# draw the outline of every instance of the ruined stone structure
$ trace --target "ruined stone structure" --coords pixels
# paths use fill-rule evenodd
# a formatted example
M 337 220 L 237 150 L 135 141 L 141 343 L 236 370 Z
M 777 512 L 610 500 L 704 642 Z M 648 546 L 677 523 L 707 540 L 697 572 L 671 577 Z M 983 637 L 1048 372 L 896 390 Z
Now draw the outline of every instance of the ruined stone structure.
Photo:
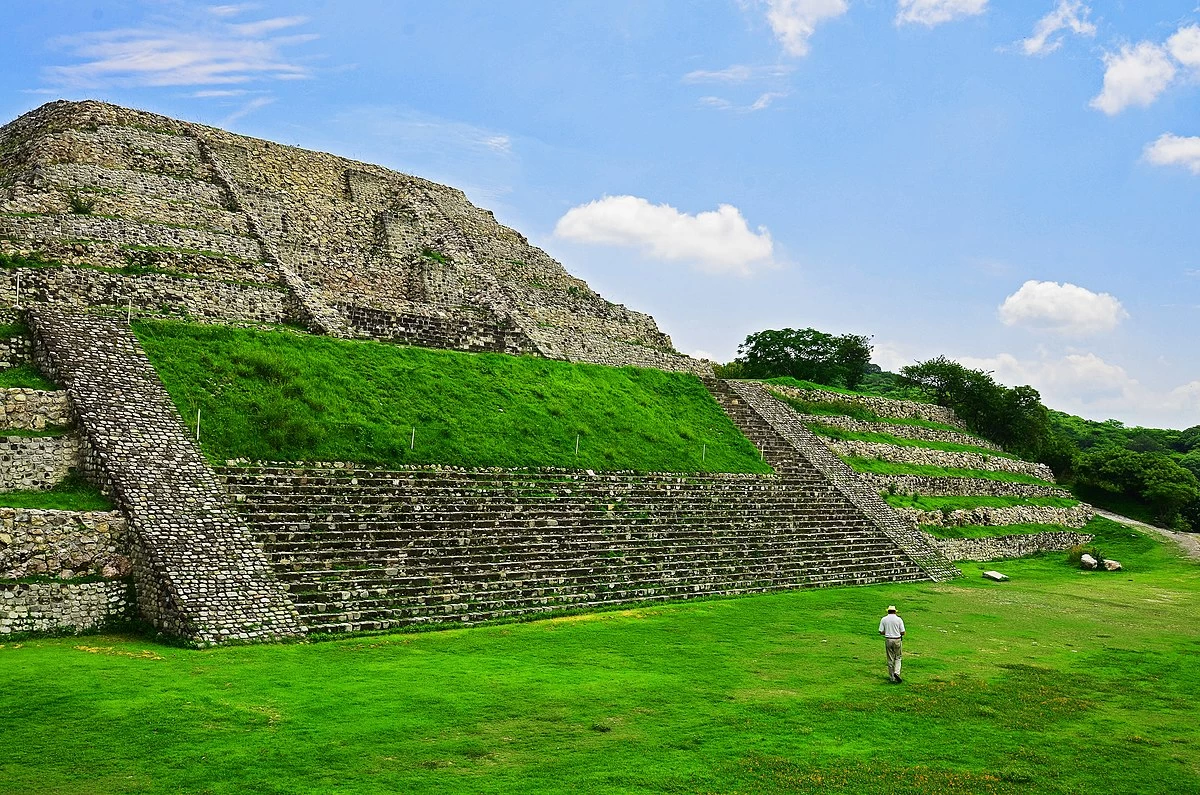
M 0 292 L 15 296 L 19 274 L 25 300 L 184 314 L 195 318 L 264 323 L 298 322 L 319 333 L 390 339 L 423 346 L 536 354 L 564 360 L 701 372 L 705 366 L 676 352 L 650 316 L 607 302 L 521 235 L 470 203 L 461 191 L 379 167 L 97 102 L 54 102 L 0 127 L 0 252 L 42 255 L 62 266 L 0 270 Z
M 0 395 L 0 429 L 63 427 L 62 432 L 0 436 L 1 488 L 51 488 L 72 470 L 82 473 L 114 501 L 115 512 L 0 511 L 0 632 L 80 631 L 135 620 L 197 645 L 292 638 L 315 632 L 377 630 L 423 622 L 470 622 L 560 609 L 790 588 L 958 577 L 956 568 L 808 430 L 803 419 L 756 385 L 719 381 L 700 363 L 679 354 L 649 316 L 609 303 L 456 190 L 381 168 L 96 102 L 46 104 L 0 129 L 0 325 L 29 331 L 0 338 L 0 369 L 34 361 L 63 391 L 10 390 Z M 418 469 L 387 472 L 344 465 L 248 464 L 212 469 L 205 461 L 125 321 L 127 315 L 176 315 L 209 322 L 301 325 L 316 334 L 694 372 L 776 471 L 774 475 L 669 475 L 551 471 Z M 936 407 L 884 403 L 872 407 L 957 423 Z

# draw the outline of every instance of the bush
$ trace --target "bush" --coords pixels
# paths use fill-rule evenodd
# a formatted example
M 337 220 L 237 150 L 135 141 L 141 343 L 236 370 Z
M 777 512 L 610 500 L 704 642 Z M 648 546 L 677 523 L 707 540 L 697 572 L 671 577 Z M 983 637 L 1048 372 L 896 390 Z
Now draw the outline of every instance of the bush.
M 1093 545 L 1079 544 L 1071 547 L 1068 551 L 1067 556 L 1068 562 L 1073 566 L 1077 567 L 1081 566 L 1081 559 L 1084 554 L 1090 555 L 1097 561 L 1098 567 L 1102 567 L 1105 559 L 1099 548 Z

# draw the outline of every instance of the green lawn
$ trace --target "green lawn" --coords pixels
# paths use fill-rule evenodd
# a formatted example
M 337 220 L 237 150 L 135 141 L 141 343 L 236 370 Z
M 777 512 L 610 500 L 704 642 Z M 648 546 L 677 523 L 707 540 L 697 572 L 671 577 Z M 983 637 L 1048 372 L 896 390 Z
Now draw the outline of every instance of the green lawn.
M 967 496 L 932 496 L 897 494 L 884 494 L 884 499 L 893 507 L 917 508 L 921 510 L 934 511 L 943 509 L 954 510 L 960 509 L 967 510 L 983 507 L 992 508 L 1023 506 L 1066 508 L 1073 507 L 1080 504 L 1078 500 L 1062 497 L 1042 497 L 1030 498 L 1024 497 L 973 495 Z
M 913 439 L 880 432 L 852 431 L 820 423 L 813 423 L 808 426 L 816 434 L 836 439 L 860 441 L 953 452 L 968 452 L 1017 460 L 1017 456 L 990 448 L 935 440 Z
M 112 504 L 97 488 L 77 475 L 70 475 L 51 489 L 39 491 L 18 491 L 0 492 L 0 507 L 79 511 L 106 511 L 112 509 Z
M 1 791 L 17 793 L 286 793 L 506 792 L 1179 793 L 1200 791 L 1200 665 L 1200 568 L 1143 535 L 1123 529 L 1106 531 L 1098 545 L 1128 568 L 1119 574 L 1078 571 L 1058 555 L 964 567 L 965 578 L 954 582 L 818 590 L 652 607 L 530 623 L 303 644 L 192 651 L 116 636 L 36 640 L 0 645 Z M 877 619 L 894 602 L 907 622 L 903 686 L 887 684 Z M 980 578 L 983 568 L 1000 568 L 1012 581 L 998 585 Z
M 1084 528 L 1077 531 L 1062 525 L 1028 523 L 1005 525 L 966 525 L 947 527 L 932 525 L 922 525 L 921 529 L 938 538 L 956 539 L 973 538 L 986 538 L 1013 535 L 1034 534 L 1050 532 L 1083 532 L 1100 535 L 1105 529 L 1104 524 L 1110 521 L 1097 516 Z
M 1055 486 L 1053 483 L 1019 473 L 986 470 L 960 469 L 930 465 L 897 463 L 874 459 L 848 457 L 843 460 L 855 470 L 859 472 L 888 475 L 920 475 L 940 477 L 948 477 L 971 478 L 1038 485 Z
M 740 433 L 695 376 L 648 369 L 599 367 L 527 357 L 436 351 L 370 342 L 160 321 L 138 321 L 134 328 L 184 419 L 193 424 L 199 408 L 202 448 L 211 459 L 342 460 L 389 466 L 413 464 L 562 467 L 603 470 L 769 472 L 753 445 Z
M 48 379 L 33 365 L 21 365 L 16 367 L 0 369 L 0 388 L 22 388 L 49 391 L 58 389 L 57 385 Z

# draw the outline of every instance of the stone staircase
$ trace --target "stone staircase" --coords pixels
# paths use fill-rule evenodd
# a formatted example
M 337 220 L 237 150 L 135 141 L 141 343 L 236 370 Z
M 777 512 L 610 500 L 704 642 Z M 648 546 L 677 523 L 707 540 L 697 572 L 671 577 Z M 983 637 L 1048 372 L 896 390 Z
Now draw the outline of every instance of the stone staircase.
M 928 579 L 888 537 L 845 502 L 817 473 L 798 471 L 778 476 L 602 474 L 545 471 L 377 470 L 260 465 L 218 468 L 218 473 L 268 557 L 310 632 L 368 631 L 426 622 L 468 623 L 563 609 L 586 609 L 615 604 L 783 589 Z

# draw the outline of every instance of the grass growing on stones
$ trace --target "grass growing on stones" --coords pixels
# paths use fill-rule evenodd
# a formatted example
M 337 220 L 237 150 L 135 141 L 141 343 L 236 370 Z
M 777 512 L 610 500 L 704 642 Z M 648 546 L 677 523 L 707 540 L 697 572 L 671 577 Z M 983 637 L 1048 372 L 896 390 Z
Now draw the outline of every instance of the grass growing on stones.
M 887 475 L 919 475 L 941 477 L 972 478 L 1055 487 L 1055 484 L 1021 473 L 944 467 L 933 465 L 898 463 L 874 459 L 848 457 L 843 460 L 858 472 Z
M 966 565 L 959 581 L 816 590 L 650 607 L 529 623 L 304 644 L 190 651 L 121 635 L 0 642 L 0 708 L 5 718 L 0 748 L 0 791 L 19 793 L 571 792 L 1028 793 L 1179 793 L 1200 791 L 1200 688 L 1199 567 L 1137 532 L 1106 526 L 1096 544 L 1127 567 L 1120 573 L 1079 571 L 1060 553 L 1021 560 Z M 907 623 L 903 685 L 885 682 L 883 645 L 876 633 L 879 616 L 894 602 Z M 980 573 L 995 567 L 1011 581 L 990 583 Z
M 1078 532 L 1094 534 L 1098 538 L 1119 537 L 1123 526 L 1102 517 L 1096 516 L 1080 530 L 1059 525 L 1051 524 L 1023 523 L 1007 525 L 965 525 L 950 527 L 944 527 L 933 525 L 922 525 L 921 529 L 935 537 L 952 539 L 973 538 L 986 538 L 1010 535 L 1047 533 L 1048 532 Z
M 976 495 L 966 496 L 932 496 L 897 494 L 885 494 L 884 498 L 891 506 L 933 511 L 947 509 L 951 510 L 964 509 L 968 510 L 981 507 L 994 508 L 1025 506 L 1066 508 L 1073 507 L 1081 504 L 1078 500 L 1065 497 L 1033 497 Z
M 0 507 L 77 511 L 107 511 L 112 509 L 112 504 L 96 487 L 79 476 L 72 474 L 49 490 L 0 492 Z
M 934 440 L 914 439 L 880 432 L 852 431 L 825 424 L 813 423 L 809 427 L 816 434 L 835 439 L 889 444 L 900 446 L 952 452 L 968 452 L 1017 460 L 1016 456 L 990 448 Z
M 971 436 L 970 431 L 949 424 L 915 418 L 899 418 L 882 416 L 864 406 L 848 401 L 829 400 L 825 401 L 803 400 L 771 389 L 772 395 L 785 402 L 800 414 L 823 416 L 845 416 L 863 421 L 950 431 Z
M 411 464 L 564 467 L 599 470 L 769 472 L 753 445 L 739 432 L 696 377 L 647 369 L 579 365 L 530 357 L 459 353 L 285 333 L 157 321 L 135 322 L 134 329 L 184 418 L 193 423 L 200 409 L 202 450 L 213 459 L 340 460 L 388 466 Z
M 39 429 L 17 428 L 0 429 L 0 437 L 17 437 L 32 438 L 59 437 L 67 435 L 71 430 L 65 426 L 46 426 L 45 428 Z
M 0 370 L 0 388 L 21 388 L 47 391 L 58 390 L 57 385 L 46 377 L 33 365 L 27 364 Z

